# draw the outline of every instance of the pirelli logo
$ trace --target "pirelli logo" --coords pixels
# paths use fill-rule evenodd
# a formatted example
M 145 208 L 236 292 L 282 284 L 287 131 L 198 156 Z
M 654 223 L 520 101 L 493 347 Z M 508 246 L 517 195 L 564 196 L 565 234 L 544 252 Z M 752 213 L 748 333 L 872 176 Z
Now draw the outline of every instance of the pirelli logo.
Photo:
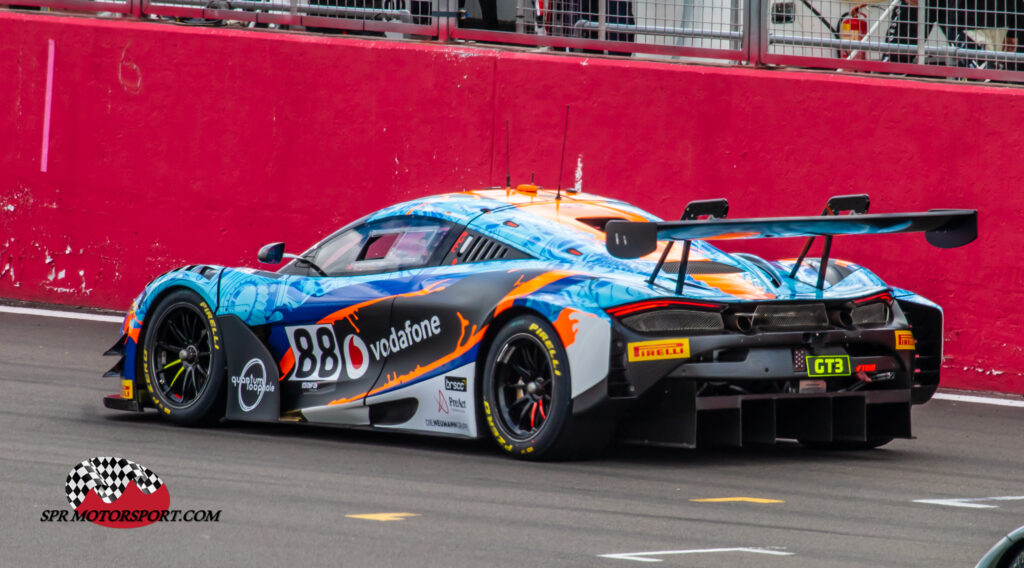
M 637 342 L 628 343 L 628 358 L 629 362 L 675 359 L 684 359 L 690 357 L 689 341 L 687 338 L 671 339 Z
M 911 331 L 903 330 L 897 330 L 895 333 L 895 348 L 898 350 L 915 350 L 915 341 Z

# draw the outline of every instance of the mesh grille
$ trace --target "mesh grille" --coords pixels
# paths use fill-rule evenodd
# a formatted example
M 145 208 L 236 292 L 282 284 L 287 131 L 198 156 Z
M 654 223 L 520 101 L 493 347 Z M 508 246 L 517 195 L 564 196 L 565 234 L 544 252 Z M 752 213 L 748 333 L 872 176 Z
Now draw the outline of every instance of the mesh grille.
M 767 331 L 801 329 L 823 329 L 828 327 L 828 318 L 824 304 L 799 304 L 797 305 L 761 305 L 756 308 L 753 322 L 754 326 Z
M 889 308 L 884 302 L 877 302 L 864 306 L 860 306 L 853 309 L 851 313 L 852 320 L 855 326 L 860 327 L 866 327 L 881 326 L 887 324 L 889 320 Z
M 683 309 L 667 309 L 646 312 L 626 317 L 621 320 L 623 324 L 635 331 L 645 333 L 674 332 L 684 332 L 694 334 L 723 331 L 724 327 L 723 319 L 720 313 Z

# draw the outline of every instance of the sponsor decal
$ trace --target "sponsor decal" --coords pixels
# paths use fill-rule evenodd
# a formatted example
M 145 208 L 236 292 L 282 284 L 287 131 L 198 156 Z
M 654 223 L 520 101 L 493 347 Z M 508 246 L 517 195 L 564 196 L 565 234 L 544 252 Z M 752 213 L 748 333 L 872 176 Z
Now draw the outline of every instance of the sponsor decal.
M 374 342 L 371 342 L 369 347 L 375 360 L 377 360 L 399 352 L 422 341 L 441 333 L 441 325 L 440 318 L 436 315 L 414 324 L 407 320 L 402 328 L 391 327 L 389 335 Z
M 127 459 L 118 457 L 94 457 L 80 463 L 71 470 L 66 478 L 65 493 L 72 512 L 65 509 L 44 509 L 40 522 L 90 522 L 110 528 L 137 528 L 160 522 L 219 522 L 221 510 L 170 510 L 170 497 L 168 488 L 156 473 L 142 465 Z
M 467 407 L 467 403 L 465 399 L 457 398 L 452 396 L 448 396 L 447 399 L 448 405 L 451 410 L 457 413 L 465 413 Z
M 627 345 L 628 355 L 629 362 L 674 359 L 684 359 L 690 357 L 689 342 L 688 338 L 681 338 L 677 339 L 671 339 L 637 342 L 632 342 Z
M 346 372 L 350 379 L 359 379 L 364 375 L 369 367 L 369 353 L 365 344 L 359 336 L 350 333 L 343 342 L 343 352 L 346 364 Z
M 843 376 L 851 375 L 851 366 L 848 355 L 827 355 L 823 356 L 806 356 L 807 376 L 812 377 Z
M 439 388 L 437 395 L 434 400 L 438 403 L 437 413 L 449 414 L 450 412 L 449 406 L 446 397 Z
M 323 382 L 337 380 L 341 372 L 342 360 L 338 353 L 337 342 L 333 327 L 327 323 L 322 325 L 295 326 L 286 328 L 291 348 L 295 356 L 294 371 L 290 380 L 315 380 Z
M 455 429 L 462 430 L 468 430 L 469 426 L 467 423 L 458 421 L 435 419 L 426 419 L 425 424 L 427 427 L 434 428 Z
M 254 358 L 247 362 L 240 376 L 231 376 L 231 385 L 238 388 L 238 401 L 240 409 L 244 412 L 249 412 L 255 409 L 261 401 L 265 392 L 274 392 L 277 386 L 268 379 L 267 371 L 262 361 L 258 358 Z
M 122 379 L 121 384 L 122 389 L 121 394 L 122 399 L 134 399 L 134 385 L 132 379 Z
M 444 386 L 445 390 L 457 392 L 467 392 L 467 379 L 462 377 L 456 377 L 444 376 Z
M 895 333 L 895 348 L 898 350 L 915 350 L 915 341 L 912 332 L 907 330 L 897 330 Z
M 859 373 L 864 372 L 874 372 L 878 369 L 876 364 L 860 364 L 856 366 L 855 372 Z

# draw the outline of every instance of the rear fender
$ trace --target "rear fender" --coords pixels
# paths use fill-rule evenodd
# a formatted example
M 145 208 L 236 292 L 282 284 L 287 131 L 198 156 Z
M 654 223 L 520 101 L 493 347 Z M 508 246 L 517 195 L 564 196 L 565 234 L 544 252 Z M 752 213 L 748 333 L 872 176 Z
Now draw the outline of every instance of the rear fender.
M 540 314 L 552 324 L 568 356 L 571 381 L 571 395 L 574 401 L 607 378 L 609 367 L 611 336 L 611 319 L 602 311 L 582 306 L 593 302 L 577 302 L 561 294 L 535 294 L 519 300 L 515 304 Z M 575 411 L 581 410 L 574 404 Z
M 912 404 L 922 404 L 928 401 L 934 394 L 939 386 L 943 352 L 943 312 L 940 306 L 921 296 L 902 289 L 893 289 L 893 295 L 899 307 L 909 324 L 914 340 L 914 375 L 912 391 Z

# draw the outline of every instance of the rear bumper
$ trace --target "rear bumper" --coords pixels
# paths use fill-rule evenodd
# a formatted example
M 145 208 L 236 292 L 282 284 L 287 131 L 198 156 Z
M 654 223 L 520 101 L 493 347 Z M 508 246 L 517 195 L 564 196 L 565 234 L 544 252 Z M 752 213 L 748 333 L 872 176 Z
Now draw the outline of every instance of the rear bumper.
M 625 441 L 642 444 L 679 447 L 716 446 L 738 446 L 769 444 L 785 439 L 819 443 L 846 442 L 855 443 L 887 438 L 911 438 L 911 395 L 909 389 L 870 392 L 832 393 L 818 395 L 788 394 L 696 397 L 692 382 L 679 381 L 670 385 L 658 405 L 623 422 L 619 437 Z

